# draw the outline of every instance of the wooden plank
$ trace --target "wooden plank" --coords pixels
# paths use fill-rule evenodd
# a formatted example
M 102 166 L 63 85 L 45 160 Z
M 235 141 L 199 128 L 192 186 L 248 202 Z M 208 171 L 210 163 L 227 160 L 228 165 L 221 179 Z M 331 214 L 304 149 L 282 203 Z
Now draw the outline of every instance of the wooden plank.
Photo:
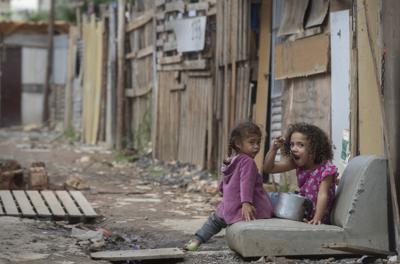
M 173 29 L 173 23 L 170 22 L 172 21 L 166 21 L 164 25 L 164 30 L 167 31 L 173 31 L 174 27 Z
M 324 34 L 298 40 L 293 42 L 287 42 L 276 45 L 276 54 L 274 63 L 275 65 L 275 79 L 279 80 L 282 79 L 307 76 L 319 73 L 323 73 L 328 71 L 329 63 L 329 36 Z
M 11 192 L 7 190 L 8 191 L 0 191 L 0 197 L 3 204 L 4 208 L 6 214 L 12 216 L 19 216 L 20 214 L 12 196 Z
M 15 190 L 14 192 L 13 190 L 13 194 L 16 200 L 21 211 L 23 216 L 27 216 L 29 217 L 36 216 L 36 214 L 26 195 L 24 191 Z
M 46 202 L 50 209 L 50 210 L 55 217 L 65 217 L 66 215 L 62 206 L 52 191 L 41 191 L 41 194 Z
M 178 1 L 170 2 L 165 4 L 165 13 L 172 12 L 179 12 L 184 13 L 185 9 L 185 3 L 181 0 L 176 0 Z
M 309 10 L 307 21 L 305 25 L 305 28 L 309 28 L 320 25 L 322 24 L 327 14 L 329 7 L 331 1 L 327 0 L 323 0 L 321 1 L 316 1 L 311 4 L 311 10 Z M 331 8 L 330 12 L 333 12 Z
M 133 51 L 125 55 L 125 58 L 128 59 L 135 59 L 137 55 L 137 52 Z
M 156 13 L 155 18 L 156 16 L 156 20 L 164 20 L 165 18 L 165 13 L 163 12 L 159 12 L 161 13 Z
M 190 71 L 187 73 L 188 77 L 211 77 L 211 72 L 209 71 Z
M 165 4 L 165 0 L 156 0 L 155 2 L 155 6 L 158 7 L 159 7 Z
M 124 58 L 125 54 L 125 11 L 125 1 L 123 0 L 118 1 L 118 6 L 117 43 L 118 43 L 117 50 L 117 96 L 116 113 L 117 117 L 116 122 L 116 134 L 115 147 L 117 151 L 121 150 L 123 146 L 124 128 L 124 111 L 125 97 L 124 93 L 125 85 L 125 62 Z
M 114 147 L 115 137 L 115 106 L 116 96 L 115 92 L 116 74 L 116 45 L 117 45 L 115 41 L 116 37 L 116 14 L 114 8 L 109 8 L 108 30 L 107 31 L 108 41 L 106 46 L 108 47 L 107 58 L 108 58 L 107 65 L 107 95 L 106 126 L 106 139 L 107 147 L 112 148 Z
M 152 91 L 152 83 L 149 83 L 148 87 L 144 89 L 133 89 L 131 88 L 125 89 L 125 93 L 126 97 L 140 97 L 145 95 Z
M 327 74 L 320 74 L 302 78 L 297 78 L 291 79 L 285 82 L 286 87 L 283 87 L 282 102 L 282 127 L 286 128 L 292 123 L 300 122 L 304 120 L 319 127 L 327 133 L 330 139 L 331 117 L 330 113 L 331 109 L 331 105 L 327 102 L 331 102 L 331 81 L 330 74 L 326 73 Z M 295 100 L 295 98 L 302 98 L 302 100 Z
M 283 8 L 282 17 L 280 22 L 280 26 L 278 32 L 278 36 L 280 36 L 298 33 L 303 30 L 304 18 L 309 1 L 310 0 L 294 0 L 296 1 L 290 0 L 292 1 L 283 1 Z
M 165 30 L 165 25 L 163 24 L 161 25 L 156 26 L 156 32 L 159 33 L 166 31 Z
M 184 253 L 181 249 L 177 248 L 163 248 L 159 249 L 146 249 L 132 250 L 110 251 L 103 251 L 91 253 L 91 257 L 94 259 L 101 259 L 111 261 L 136 260 L 142 260 L 173 259 L 179 259 L 184 257 Z
M 158 59 L 158 63 L 161 64 L 165 64 L 180 63 L 182 60 L 182 56 L 181 54 L 177 54 L 179 55 L 165 57 L 161 57 Z
M 207 16 L 212 16 L 217 14 L 217 8 L 215 7 L 213 7 L 209 9 L 207 13 Z
M 3 207 L 0 202 L 0 216 L 4 215 L 6 213 L 3 211 Z
M 79 209 L 75 204 L 74 200 L 71 197 L 67 191 L 56 191 L 55 193 L 61 202 L 64 206 L 65 209 L 70 217 L 78 217 L 82 216 L 82 214 Z
M 86 217 L 97 217 L 97 214 L 88 201 L 83 194 L 79 191 L 69 191 L 70 195 L 74 198 L 76 202 L 80 207 Z
M 322 27 L 314 27 L 305 30 L 297 34 L 291 35 L 288 38 L 289 41 L 294 41 L 298 39 L 304 38 L 319 34 L 322 32 Z
M 39 192 L 37 191 L 26 191 L 26 193 L 30 199 L 33 205 L 34 206 L 38 216 L 48 217 L 52 215 L 46 205 Z
M 172 51 L 177 49 L 177 45 L 176 41 L 169 41 L 163 44 L 163 50 L 166 51 Z
M 133 20 L 127 25 L 126 32 L 129 32 L 134 30 L 138 28 L 143 26 L 148 23 L 153 19 L 154 15 L 154 10 L 152 9 L 146 12 L 142 15 Z
M 260 47 L 264 47 L 261 49 L 259 49 L 259 57 L 257 93 L 255 108 L 255 122 L 263 127 L 265 132 L 267 127 L 266 120 L 267 120 L 266 116 L 268 116 L 268 104 L 269 84 L 270 65 L 269 60 L 270 62 L 271 30 L 271 16 L 272 0 L 266 0 L 261 3 L 260 28 Z M 266 137 L 262 137 L 260 148 L 260 154 L 255 157 L 255 161 L 259 169 L 263 168 L 262 167 L 263 160 L 265 141 Z
M 208 65 L 208 60 L 206 59 L 201 59 L 197 60 L 184 60 L 182 65 L 184 69 L 189 70 L 198 70 L 207 69 Z
M 209 3 L 207 2 L 198 2 L 200 3 L 196 3 L 188 4 L 187 6 L 187 10 L 190 11 L 194 11 L 203 10 L 207 11 L 209 8 Z
M 186 86 L 186 85 L 182 83 L 174 86 L 171 86 L 170 89 L 171 92 L 181 91 L 185 90 Z
M 164 40 L 162 39 L 157 39 L 156 42 L 156 47 L 163 47 L 164 43 Z
M 382 48 L 379 44 L 380 40 L 373 36 L 378 36 L 380 25 L 378 22 L 380 20 L 379 13 L 380 5 L 378 1 L 372 1 L 366 5 L 366 1 L 357 1 L 356 27 L 356 31 L 357 40 L 355 44 L 357 52 L 357 60 L 358 83 L 356 87 L 358 87 L 358 135 L 359 149 L 357 155 L 366 155 L 370 154 L 385 155 L 385 150 L 383 130 L 378 124 L 382 124 L 382 110 L 380 107 L 380 100 L 379 87 L 377 83 L 375 75 L 374 58 L 378 58 L 376 62 L 379 67 L 378 71 L 380 71 Z M 371 44 L 369 40 L 368 31 L 371 38 Z M 374 52 L 371 52 L 371 45 Z
M 152 45 L 150 45 L 142 49 L 140 49 L 137 53 L 137 59 L 139 59 L 153 54 L 154 50 L 154 46 Z
M 206 59 L 203 59 L 199 60 L 194 60 L 188 61 L 190 60 L 185 60 L 180 64 L 161 65 L 157 65 L 157 70 L 162 71 L 171 71 L 190 70 L 204 70 L 208 68 L 208 62 Z
M 154 51 L 154 46 L 152 45 L 149 46 L 140 50 L 136 52 L 134 51 L 127 54 L 126 54 L 125 58 L 128 59 L 138 59 L 151 55 Z

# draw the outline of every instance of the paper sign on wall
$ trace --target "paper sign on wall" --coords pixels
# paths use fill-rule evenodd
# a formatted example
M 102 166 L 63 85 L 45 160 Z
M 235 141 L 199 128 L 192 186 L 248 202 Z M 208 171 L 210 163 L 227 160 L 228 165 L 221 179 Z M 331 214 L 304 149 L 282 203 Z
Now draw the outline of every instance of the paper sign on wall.
M 170 24 L 174 31 L 176 35 L 177 43 L 177 52 L 186 52 L 199 51 L 204 49 L 205 41 L 206 17 L 202 15 L 202 17 L 189 18 L 170 21 Z

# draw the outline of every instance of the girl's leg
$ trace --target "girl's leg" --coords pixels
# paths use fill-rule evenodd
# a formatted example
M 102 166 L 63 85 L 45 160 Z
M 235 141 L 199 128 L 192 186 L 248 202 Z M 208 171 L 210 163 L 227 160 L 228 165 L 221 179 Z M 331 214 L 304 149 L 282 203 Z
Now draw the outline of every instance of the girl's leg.
M 223 219 L 219 217 L 214 213 L 212 213 L 208 218 L 206 222 L 203 225 L 195 234 L 196 238 L 200 241 L 198 242 L 204 243 L 208 241 L 212 236 L 216 234 L 220 231 L 227 226 L 227 225 Z
M 201 228 L 195 233 L 195 238 L 189 241 L 183 248 L 189 251 L 196 251 L 200 245 L 201 244 L 206 242 L 214 235 L 218 233 L 221 229 L 226 227 L 227 225 L 223 219 L 216 216 L 214 212 L 208 218 Z

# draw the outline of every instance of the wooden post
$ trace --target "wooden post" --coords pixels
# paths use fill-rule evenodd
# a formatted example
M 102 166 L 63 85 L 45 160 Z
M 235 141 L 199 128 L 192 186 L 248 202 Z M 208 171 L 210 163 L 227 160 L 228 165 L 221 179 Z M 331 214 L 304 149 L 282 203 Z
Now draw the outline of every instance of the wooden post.
M 64 126 L 64 130 L 72 128 L 73 103 L 72 99 L 73 93 L 73 85 L 75 65 L 74 60 L 75 62 L 76 50 L 75 42 L 76 34 L 76 27 L 71 27 L 69 31 L 68 55 L 67 68 L 67 77 L 65 91 L 65 105 Z
M 267 123 L 268 109 L 269 97 L 268 99 L 269 90 L 269 86 L 268 84 L 270 76 L 270 57 L 271 41 L 271 37 L 272 11 L 271 13 L 272 5 L 272 0 L 263 0 L 261 4 L 260 29 L 259 52 L 258 80 L 257 85 L 257 95 L 255 107 L 255 117 L 254 119 L 257 124 L 261 125 L 264 132 L 267 133 L 267 129 L 268 125 Z M 271 136 L 266 134 L 262 138 L 260 153 L 256 156 L 255 160 L 257 165 L 260 170 L 262 170 L 262 165 L 264 156 L 265 148 L 265 140 Z
M 115 101 L 116 93 L 115 89 L 116 77 L 116 47 L 115 38 L 116 34 L 115 30 L 116 18 L 115 9 L 111 3 L 109 6 L 109 25 L 108 46 L 107 77 L 107 109 L 106 116 L 107 114 L 106 123 L 106 138 L 107 146 L 114 147 L 115 139 L 115 105 Z
M 43 94 L 44 94 L 43 107 L 43 118 L 42 120 L 45 125 L 49 125 L 50 112 L 49 105 L 50 86 L 50 82 L 52 74 L 53 49 L 53 45 L 54 25 L 54 0 L 50 0 L 50 8 L 48 22 L 48 41 L 47 58 L 46 75 Z
M 124 78 L 125 78 L 124 74 L 125 64 L 125 51 L 124 47 L 125 41 L 125 0 L 118 0 L 118 19 L 117 48 L 118 52 L 117 57 L 118 64 L 117 83 L 117 113 L 116 144 L 116 148 L 119 152 L 122 148 L 123 126 L 124 105 L 125 97 L 124 93 L 125 87 L 124 88 L 125 83 Z
M 381 82 L 379 87 L 383 89 L 381 96 L 381 104 L 384 123 L 383 126 L 385 137 L 386 154 L 388 159 L 390 185 L 390 189 L 392 200 L 392 207 L 394 222 L 394 235 L 396 242 L 396 249 L 398 255 L 400 252 L 400 221 L 399 206 L 400 200 L 399 196 L 400 188 L 400 179 L 399 160 L 400 162 L 399 147 L 400 143 L 398 135 L 400 128 L 400 119 L 398 114 L 398 110 L 400 105 L 400 93 L 398 88 L 400 84 L 400 77 L 398 73 L 400 69 L 400 48 L 398 44 L 400 39 L 400 20 L 397 12 L 400 11 L 400 2 L 392 0 L 382 1 L 382 14 L 380 14 L 382 19 L 382 33 L 384 49 L 385 49 L 381 63 Z M 376 67 L 376 73 L 378 76 L 377 65 Z

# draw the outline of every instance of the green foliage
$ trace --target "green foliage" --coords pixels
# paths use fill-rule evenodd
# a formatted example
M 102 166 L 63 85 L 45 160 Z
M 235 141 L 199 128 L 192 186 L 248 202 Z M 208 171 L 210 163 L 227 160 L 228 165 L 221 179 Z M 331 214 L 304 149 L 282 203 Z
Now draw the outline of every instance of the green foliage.
M 85 0 L 83 6 L 83 10 L 88 10 L 89 4 L 93 3 L 95 5 L 93 6 L 98 6 L 102 4 L 107 4 L 112 3 L 118 1 L 116 0 Z
M 25 15 L 25 19 L 29 21 L 35 22 L 48 21 L 49 16 L 49 12 L 47 11 L 36 11 L 32 12 L 27 12 Z
M 138 127 L 134 132 L 133 135 L 133 145 L 139 152 L 143 154 L 147 152 L 146 151 L 149 145 L 149 143 L 151 139 L 151 114 L 150 107 L 148 107 L 148 108 L 143 116 L 143 118 Z
M 76 14 L 74 8 L 72 8 L 69 6 L 65 4 L 60 4 L 56 9 L 55 16 L 57 21 L 58 20 L 59 20 L 71 22 L 75 22 L 76 20 Z
M 70 141 L 73 142 L 78 140 L 78 136 L 73 127 L 71 127 L 67 128 L 64 132 L 64 137 Z
M 153 165 L 155 164 L 151 164 L 145 168 L 145 170 L 148 174 L 156 176 L 162 176 L 168 174 L 168 173 L 169 172 L 161 167 Z
M 55 9 L 55 20 L 67 21 L 72 23 L 76 21 L 76 18 L 75 9 L 66 4 L 62 3 L 62 4 L 56 6 Z M 36 11 L 26 12 L 24 16 L 24 20 L 35 22 L 39 22 L 43 21 L 47 22 L 49 18 L 49 11 L 45 10 L 47 11 L 41 10 L 43 11 Z
M 117 153 L 117 154 L 115 158 L 116 161 L 119 162 L 133 162 L 139 158 L 139 156 L 137 155 L 127 155 L 123 153 Z

